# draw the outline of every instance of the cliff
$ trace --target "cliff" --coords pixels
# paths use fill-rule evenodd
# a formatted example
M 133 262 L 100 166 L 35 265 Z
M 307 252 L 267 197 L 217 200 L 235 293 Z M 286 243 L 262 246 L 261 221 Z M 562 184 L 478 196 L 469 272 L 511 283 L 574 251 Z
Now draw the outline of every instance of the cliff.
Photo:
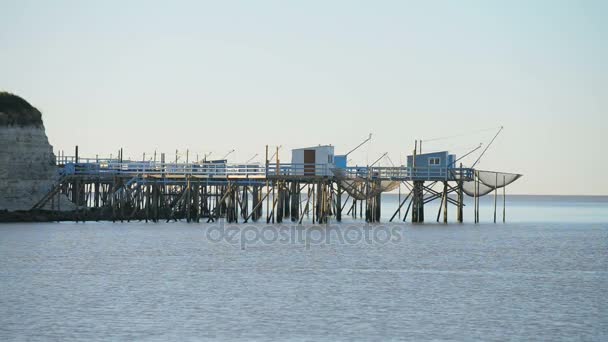
M 0 92 L 0 210 L 29 210 L 50 190 L 58 178 L 57 167 L 55 163 L 55 156 L 47 138 L 40 111 L 18 96 L 4 92 Z M 71 210 L 76 207 L 63 196 L 62 203 L 62 209 Z

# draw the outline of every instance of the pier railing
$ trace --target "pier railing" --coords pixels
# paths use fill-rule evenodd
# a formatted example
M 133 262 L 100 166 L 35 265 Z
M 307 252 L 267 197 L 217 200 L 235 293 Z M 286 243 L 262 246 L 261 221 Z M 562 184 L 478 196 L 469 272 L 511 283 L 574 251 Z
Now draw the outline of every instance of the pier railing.
M 75 164 L 76 162 L 84 164 L 109 163 L 120 163 L 122 160 L 115 158 L 83 157 L 68 156 L 64 155 L 56 155 L 56 164 L 59 165 Z M 123 159 L 122 163 L 135 162 L 140 162 L 142 161 L 124 160 Z
M 272 177 L 298 176 L 299 177 L 329 177 L 335 175 L 332 171 L 333 167 L 329 164 L 300 163 L 290 163 L 272 164 L 272 163 L 268 165 L 267 172 L 267 176 Z
M 267 164 L 269 165 L 251 164 L 207 163 L 199 164 L 117 161 L 113 160 L 100 160 L 93 162 L 66 163 L 60 173 L 66 175 L 112 176 L 110 175 L 174 177 L 187 176 L 213 178 L 262 178 L 295 177 L 301 178 L 314 177 L 361 178 L 379 180 L 388 180 L 455 181 L 460 180 L 467 181 L 473 179 L 474 170 L 469 168 L 413 167 L 400 166 L 396 167 L 374 167 L 358 166 L 342 168 L 337 168 L 329 164 Z
M 425 167 L 409 167 L 401 166 L 399 167 L 349 167 L 342 169 L 334 170 L 337 176 L 349 178 L 364 178 L 388 180 L 410 180 L 435 181 L 446 180 L 444 181 L 473 180 L 474 169 L 466 168 Z
M 215 163 L 193 164 L 167 163 L 141 162 L 113 162 L 101 161 L 98 163 L 66 163 L 63 169 L 63 174 L 74 175 L 136 175 L 159 176 L 185 176 L 216 177 L 220 178 L 235 177 L 251 178 L 255 177 L 260 178 L 265 176 L 265 167 L 258 164 L 231 164 Z
M 408 167 L 404 166 L 390 167 L 374 167 L 358 166 L 342 168 L 338 168 L 328 164 L 290 164 L 268 164 L 267 176 L 271 177 L 292 176 L 302 177 L 311 176 L 323 176 L 343 178 L 363 178 L 389 180 L 424 180 L 431 181 L 444 180 L 448 181 L 467 180 L 473 180 L 474 169 L 466 168 L 424 167 Z

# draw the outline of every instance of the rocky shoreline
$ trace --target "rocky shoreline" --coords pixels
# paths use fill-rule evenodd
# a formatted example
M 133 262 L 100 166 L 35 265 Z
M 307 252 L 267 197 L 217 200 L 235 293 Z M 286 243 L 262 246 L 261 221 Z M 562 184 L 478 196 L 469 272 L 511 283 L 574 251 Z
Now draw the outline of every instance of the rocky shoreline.
M 18 210 L 16 211 L 0 210 L 0 223 L 34 222 L 43 222 L 66 221 L 73 221 L 75 216 L 74 212 L 64 212 L 45 210 Z
M 146 221 L 145 215 L 135 215 L 127 218 L 114 216 L 111 208 L 85 208 L 78 210 L 65 211 L 47 210 L 18 210 L 14 211 L 0 210 L 0 223 L 38 222 L 57 222 L 70 221 L 75 222 L 98 221 L 126 222 L 135 221 Z M 169 218 L 164 216 L 159 220 L 177 220 L 186 219 L 185 215 L 176 215 Z M 152 222 L 152 218 L 147 220 Z

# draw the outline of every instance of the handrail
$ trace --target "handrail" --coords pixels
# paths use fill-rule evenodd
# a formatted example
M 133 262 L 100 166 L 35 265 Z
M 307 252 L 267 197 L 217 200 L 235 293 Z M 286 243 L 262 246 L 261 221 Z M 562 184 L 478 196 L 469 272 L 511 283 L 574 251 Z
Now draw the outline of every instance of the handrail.
M 171 175 L 214 176 L 218 177 L 235 176 L 264 176 L 265 172 L 264 167 L 257 164 L 230 164 L 216 163 L 192 164 L 142 162 L 124 162 L 74 163 L 69 163 L 64 166 L 64 174 L 90 175 L 111 174 L 119 174 L 128 175 L 135 174 L 158 175 Z
M 231 177 L 255 177 L 316 176 L 346 178 L 357 178 L 389 180 L 419 180 L 446 181 L 469 180 L 473 179 L 473 169 L 467 168 L 425 167 L 408 167 L 404 166 L 392 167 L 371 167 L 361 166 L 338 168 L 331 164 L 290 163 L 261 165 L 257 164 L 199 163 L 188 163 L 132 162 L 128 161 L 118 162 L 111 160 L 102 160 L 98 162 L 68 163 L 64 165 L 61 173 L 65 175 L 143 175 L 178 176 L 183 175 L 226 178 Z
M 331 170 L 336 167 L 330 164 L 301 163 L 285 163 L 281 164 L 268 164 L 267 175 L 270 176 L 333 176 L 333 172 Z
M 465 168 L 428 167 L 409 167 L 401 166 L 399 167 L 374 167 L 370 168 L 364 167 L 349 167 L 339 170 L 340 176 L 348 178 L 360 178 L 383 179 L 399 179 L 422 180 L 444 180 L 448 181 L 461 180 L 469 180 L 473 178 L 473 170 Z

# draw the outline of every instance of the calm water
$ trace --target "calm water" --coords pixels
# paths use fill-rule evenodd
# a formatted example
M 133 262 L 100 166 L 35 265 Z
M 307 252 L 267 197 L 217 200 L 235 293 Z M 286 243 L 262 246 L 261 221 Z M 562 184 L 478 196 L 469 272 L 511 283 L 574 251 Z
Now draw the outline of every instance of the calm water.
M 253 340 L 376 340 L 397 339 L 420 340 L 608 340 L 608 202 L 607 198 L 535 197 L 507 197 L 507 224 L 492 224 L 493 200 L 490 196 L 483 202 L 481 225 L 470 224 L 387 224 L 396 241 L 364 243 L 289 243 L 257 241 L 246 246 L 217 241 L 211 231 L 219 227 L 205 224 L 86 223 L 0 224 L 0 340 Z M 265 227 L 270 235 L 278 229 L 290 230 L 288 226 L 237 226 L 236 235 L 255 232 Z M 337 233 L 364 228 L 365 224 L 346 221 L 334 229 Z M 396 198 L 385 197 L 383 216 L 390 217 L 396 206 Z M 427 221 L 436 219 L 436 209 L 428 206 Z M 473 216 L 470 205 L 465 212 L 467 220 Z M 450 217 L 453 221 L 454 207 L 450 207 Z

